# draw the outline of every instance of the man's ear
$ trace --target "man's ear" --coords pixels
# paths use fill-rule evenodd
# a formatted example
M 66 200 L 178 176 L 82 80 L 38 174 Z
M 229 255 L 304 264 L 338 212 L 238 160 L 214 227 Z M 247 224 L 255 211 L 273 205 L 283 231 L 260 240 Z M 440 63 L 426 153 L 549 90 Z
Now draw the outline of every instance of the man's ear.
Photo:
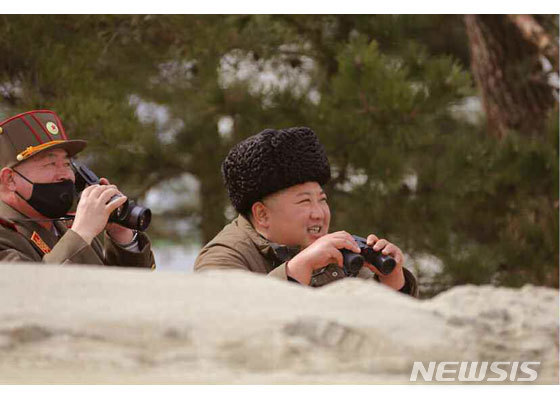
M 13 191 L 15 191 L 16 187 L 13 175 L 14 174 L 11 168 L 5 167 L 0 172 L 0 184 L 4 188 Z
M 262 227 L 264 228 L 268 228 L 269 221 L 268 208 L 262 202 L 258 201 L 253 204 L 251 208 L 251 214 L 254 222 L 256 226 Z

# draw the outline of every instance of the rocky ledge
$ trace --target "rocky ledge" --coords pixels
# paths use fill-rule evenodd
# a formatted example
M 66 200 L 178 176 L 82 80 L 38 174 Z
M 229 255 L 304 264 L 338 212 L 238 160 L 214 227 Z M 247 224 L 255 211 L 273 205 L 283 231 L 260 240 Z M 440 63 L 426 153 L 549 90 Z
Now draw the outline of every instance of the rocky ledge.
M 45 265 L 3 264 L 0 268 L 0 384 L 55 383 L 114 384 L 118 383 L 277 384 L 348 384 L 409 383 L 414 362 L 421 362 L 424 369 L 418 374 L 417 383 L 423 382 L 432 362 L 432 376 L 449 379 L 457 375 L 462 363 L 468 366 L 501 362 L 502 383 L 517 383 L 522 376 L 529 383 L 558 383 L 558 340 L 559 298 L 556 290 L 531 286 L 515 289 L 475 286 L 456 287 L 429 300 L 420 301 L 389 290 L 374 282 L 348 279 L 317 289 L 241 272 L 217 272 L 201 274 L 153 272 L 133 269 L 49 266 Z M 533 380 L 520 369 L 522 362 L 539 362 L 531 366 L 538 376 Z

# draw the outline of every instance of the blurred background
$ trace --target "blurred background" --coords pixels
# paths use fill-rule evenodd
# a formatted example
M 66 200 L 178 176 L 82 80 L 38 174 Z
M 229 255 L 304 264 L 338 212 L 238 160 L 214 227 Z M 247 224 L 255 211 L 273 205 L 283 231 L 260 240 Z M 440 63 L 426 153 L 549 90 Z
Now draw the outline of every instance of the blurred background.
M 0 20 L 0 119 L 32 109 L 51 109 L 59 113 L 69 137 L 87 139 L 90 145 L 79 158 L 100 175 L 117 184 L 124 193 L 151 208 L 155 215 L 148 232 L 153 241 L 159 271 L 190 271 L 198 250 L 235 216 L 222 182 L 220 164 L 233 144 L 266 128 L 306 126 L 313 128 L 327 149 L 334 177 L 326 189 L 333 214 L 332 230 L 343 229 L 362 236 L 372 232 L 397 244 L 407 254 L 407 264 L 419 277 L 423 297 L 430 297 L 454 285 L 471 283 L 518 287 L 528 283 L 558 288 L 558 168 L 559 131 L 558 112 L 558 15 L 1 15 Z

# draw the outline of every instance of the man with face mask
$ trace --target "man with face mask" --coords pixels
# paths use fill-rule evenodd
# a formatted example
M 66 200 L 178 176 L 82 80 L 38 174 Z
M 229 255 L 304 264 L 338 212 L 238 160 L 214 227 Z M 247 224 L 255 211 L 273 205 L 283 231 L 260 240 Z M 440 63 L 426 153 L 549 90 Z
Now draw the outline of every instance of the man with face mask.
M 359 254 L 359 248 L 353 236 L 344 231 L 329 233 L 331 213 L 322 187 L 330 180 L 330 166 L 324 149 L 311 129 L 302 127 L 278 130 L 268 129 L 246 139 L 232 148 L 222 165 L 222 172 L 231 202 L 239 215 L 202 249 L 195 262 L 195 271 L 238 269 L 259 273 L 316 287 L 344 278 L 342 248 Z M 373 279 L 400 292 L 418 297 L 417 281 L 410 271 L 403 267 L 404 257 L 400 249 L 385 239 L 370 234 L 367 238 L 367 244 L 383 254 L 395 258 L 396 265 L 392 272 L 386 275 L 380 273 L 376 267 L 366 262 L 358 274 L 358 278 Z
M 108 222 L 109 215 L 127 200 L 121 193 L 103 177 L 100 185 L 89 186 L 81 194 L 71 227 L 67 227 L 62 221 L 69 220 L 68 213 L 77 199 L 74 183 L 75 176 L 69 159 L 85 148 L 87 142 L 80 140 L 69 140 L 59 118 L 54 112 L 46 110 L 36 110 L 17 115 L 0 123 L 0 261 L 41 262 L 56 264 L 92 264 L 156 268 L 149 239 L 145 234 Z

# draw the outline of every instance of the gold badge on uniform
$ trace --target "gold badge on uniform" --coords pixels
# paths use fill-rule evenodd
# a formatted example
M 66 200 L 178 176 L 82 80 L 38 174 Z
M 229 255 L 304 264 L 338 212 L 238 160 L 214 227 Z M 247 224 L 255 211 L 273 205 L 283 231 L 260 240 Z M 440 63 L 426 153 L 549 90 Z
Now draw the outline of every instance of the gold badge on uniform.
M 46 127 L 47 129 L 50 133 L 55 135 L 59 133 L 59 129 L 57 125 L 54 122 L 50 121 L 46 123 Z
M 50 253 L 51 249 L 42 239 L 37 232 L 34 231 L 31 237 L 31 239 L 44 254 Z

